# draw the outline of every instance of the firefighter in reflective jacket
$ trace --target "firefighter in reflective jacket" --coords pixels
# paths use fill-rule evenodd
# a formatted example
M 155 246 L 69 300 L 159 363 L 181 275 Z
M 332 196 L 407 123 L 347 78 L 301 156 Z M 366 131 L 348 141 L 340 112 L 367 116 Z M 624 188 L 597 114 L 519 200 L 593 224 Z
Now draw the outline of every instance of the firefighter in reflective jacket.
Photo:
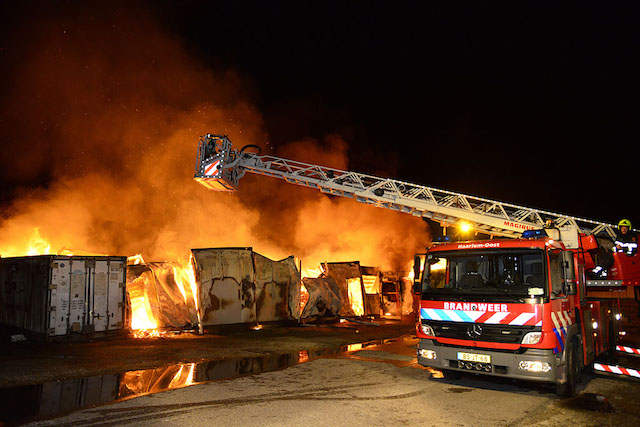
M 618 229 L 616 238 L 614 244 L 614 252 L 623 252 L 629 255 L 634 255 L 637 251 L 638 246 L 637 241 L 637 235 L 631 231 L 631 222 L 627 219 L 622 219 L 618 224 Z

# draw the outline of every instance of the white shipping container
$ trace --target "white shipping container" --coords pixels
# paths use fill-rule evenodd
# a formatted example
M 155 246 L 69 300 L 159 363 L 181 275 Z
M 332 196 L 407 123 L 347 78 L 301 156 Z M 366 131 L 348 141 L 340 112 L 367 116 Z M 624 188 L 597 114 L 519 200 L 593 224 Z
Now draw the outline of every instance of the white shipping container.
M 83 339 L 114 335 L 125 330 L 126 297 L 125 293 L 126 273 L 126 257 L 104 256 L 72 256 L 43 255 L 39 256 L 8 258 L 0 258 L 0 322 L 5 328 L 47 340 L 58 339 Z

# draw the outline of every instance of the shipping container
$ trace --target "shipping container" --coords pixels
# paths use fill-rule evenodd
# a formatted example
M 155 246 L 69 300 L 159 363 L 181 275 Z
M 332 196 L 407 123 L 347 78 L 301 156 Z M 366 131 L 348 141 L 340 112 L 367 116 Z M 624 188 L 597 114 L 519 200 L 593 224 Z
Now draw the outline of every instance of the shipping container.
M 37 256 L 6 258 L 0 258 L 0 323 L 4 329 L 21 333 L 29 337 L 46 340 L 79 340 L 111 336 L 125 331 L 125 301 L 126 257 L 104 256 L 73 256 L 41 255 Z
M 230 324 L 276 322 L 300 319 L 300 274 L 293 256 L 283 260 L 275 261 L 253 252 L 252 248 L 209 248 L 207 249 L 191 249 L 195 267 L 195 275 L 199 294 L 198 298 L 201 322 L 203 327 Z
M 371 314 L 371 311 L 366 309 L 365 291 L 359 261 L 351 262 L 324 262 L 324 273 L 334 278 L 339 287 L 339 296 L 343 303 L 338 314 L 342 316 L 353 317 L 353 316 L 360 317 L 366 314 Z

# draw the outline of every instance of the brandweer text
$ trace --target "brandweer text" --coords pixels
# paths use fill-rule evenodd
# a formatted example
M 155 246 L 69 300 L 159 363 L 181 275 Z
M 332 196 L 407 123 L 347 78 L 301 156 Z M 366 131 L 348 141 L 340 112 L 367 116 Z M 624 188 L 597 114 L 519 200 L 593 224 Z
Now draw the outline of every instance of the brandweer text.
M 480 311 L 487 312 L 485 311 L 496 312 L 508 312 L 507 304 L 481 303 L 466 303 L 444 302 L 444 309 L 454 310 L 473 311 Z

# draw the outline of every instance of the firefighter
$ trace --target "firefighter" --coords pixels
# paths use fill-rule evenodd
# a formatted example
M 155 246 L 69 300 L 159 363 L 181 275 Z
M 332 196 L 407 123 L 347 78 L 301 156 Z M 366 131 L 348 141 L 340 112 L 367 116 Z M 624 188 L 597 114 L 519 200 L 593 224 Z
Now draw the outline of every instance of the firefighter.
M 635 254 L 637 251 L 637 235 L 631 231 L 631 222 L 627 219 L 622 219 L 618 224 L 618 229 L 616 239 L 615 239 L 613 251 L 616 252 L 623 252 L 630 256 Z

